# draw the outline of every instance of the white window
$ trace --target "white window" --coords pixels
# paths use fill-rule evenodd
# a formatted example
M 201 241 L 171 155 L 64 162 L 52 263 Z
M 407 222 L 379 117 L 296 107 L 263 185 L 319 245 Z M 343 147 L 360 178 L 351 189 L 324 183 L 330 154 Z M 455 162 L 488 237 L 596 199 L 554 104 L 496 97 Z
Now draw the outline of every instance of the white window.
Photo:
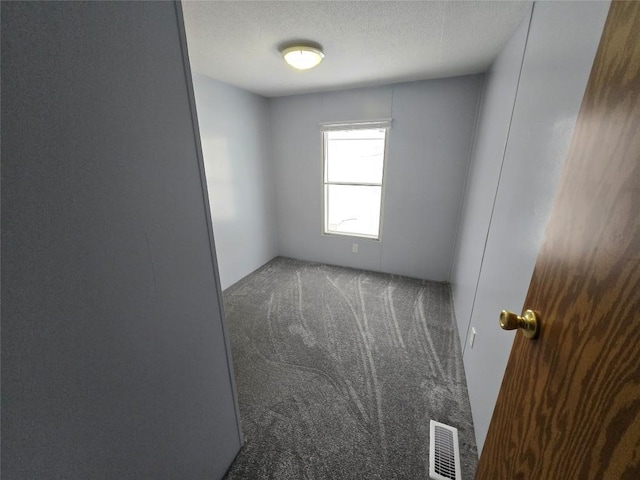
M 324 153 L 324 234 L 337 234 L 379 239 L 381 223 L 382 192 L 387 132 L 390 125 L 386 124 L 359 124 L 332 126 L 323 131 Z

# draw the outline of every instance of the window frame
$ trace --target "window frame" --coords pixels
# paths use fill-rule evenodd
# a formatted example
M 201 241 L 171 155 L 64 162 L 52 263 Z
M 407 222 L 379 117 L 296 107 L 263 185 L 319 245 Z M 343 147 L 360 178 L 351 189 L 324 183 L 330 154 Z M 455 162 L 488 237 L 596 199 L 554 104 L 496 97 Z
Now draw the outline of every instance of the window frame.
M 381 242 L 382 238 L 385 196 L 385 180 L 387 173 L 387 162 L 389 146 L 389 136 L 391 125 L 391 119 L 379 120 L 381 121 L 367 122 L 329 123 L 321 124 L 322 158 L 322 207 L 321 232 L 323 236 L 336 237 L 351 237 Z M 383 158 L 382 179 L 380 183 L 356 182 L 329 182 L 327 177 L 328 173 L 328 132 L 336 131 L 371 130 L 373 129 L 381 129 L 385 130 L 383 154 Z M 375 236 L 363 234 L 328 231 L 328 185 L 363 186 L 371 186 L 380 187 L 381 191 L 379 209 L 378 235 Z

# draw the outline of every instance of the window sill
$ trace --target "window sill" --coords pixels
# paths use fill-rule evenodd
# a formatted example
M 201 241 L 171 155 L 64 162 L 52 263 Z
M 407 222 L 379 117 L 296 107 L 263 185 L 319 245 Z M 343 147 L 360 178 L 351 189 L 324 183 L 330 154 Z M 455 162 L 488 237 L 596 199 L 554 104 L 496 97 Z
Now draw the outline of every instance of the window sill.
M 369 240 L 377 242 L 381 242 L 381 237 L 368 236 L 363 234 L 346 233 L 332 232 L 322 232 L 322 236 L 329 237 L 356 238 L 358 239 Z

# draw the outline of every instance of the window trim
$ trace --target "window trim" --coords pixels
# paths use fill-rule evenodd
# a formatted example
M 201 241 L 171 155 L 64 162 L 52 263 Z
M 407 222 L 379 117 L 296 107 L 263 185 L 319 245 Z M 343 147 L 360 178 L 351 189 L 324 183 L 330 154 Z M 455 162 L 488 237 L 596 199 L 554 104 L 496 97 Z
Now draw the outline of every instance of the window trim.
M 385 180 L 387 173 L 387 162 L 389 147 L 389 134 L 391 126 L 391 119 L 384 119 L 375 121 L 361 122 L 321 123 L 322 161 L 322 173 L 321 177 L 322 201 L 321 232 L 322 236 L 332 237 L 359 238 L 378 242 L 382 241 L 385 195 Z M 334 131 L 361 130 L 369 130 L 372 129 L 385 129 L 383 157 L 383 165 L 382 180 L 380 184 L 376 183 L 344 182 L 327 182 L 327 132 Z M 330 232 L 326 231 L 328 210 L 328 194 L 326 186 L 330 184 L 335 185 L 368 186 L 376 186 L 381 188 L 380 204 L 379 206 L 380 212 L 377 236 L 362 234 L 338 232 Z

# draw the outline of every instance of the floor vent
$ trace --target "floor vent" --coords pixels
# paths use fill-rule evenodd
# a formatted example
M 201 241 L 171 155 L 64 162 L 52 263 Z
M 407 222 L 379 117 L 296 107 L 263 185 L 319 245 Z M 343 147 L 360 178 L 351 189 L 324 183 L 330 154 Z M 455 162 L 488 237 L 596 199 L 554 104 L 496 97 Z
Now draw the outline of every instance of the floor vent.
M 430 423 L 430 443 L 429 474 L 431 479 L 436 480 L 461 480 L 459 447 L 458 442 L 458 430 L 454 427 L 431 420 Z

